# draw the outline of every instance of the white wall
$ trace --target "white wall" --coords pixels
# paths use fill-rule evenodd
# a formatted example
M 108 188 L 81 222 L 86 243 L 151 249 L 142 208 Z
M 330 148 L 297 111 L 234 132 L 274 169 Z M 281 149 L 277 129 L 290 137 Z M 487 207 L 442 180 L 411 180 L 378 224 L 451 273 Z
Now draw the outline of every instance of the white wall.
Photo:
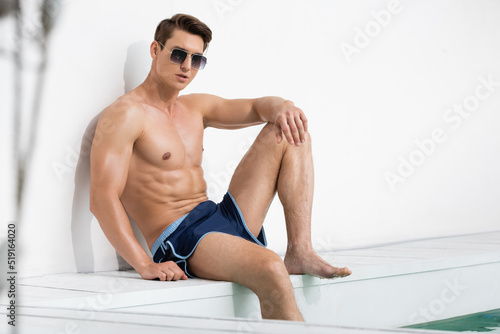
M 316 187 L 313 217 L 313 242 L 318 249 L 344 248 L 419 238 L 478 232 L 500 229 L 500 133 L 497 129 L 500 118 L 500 42 L 498 38 L 500 7 L 499 0 L 468 1 L 464 0 L 420 1 L 245 1 L 230 0 L 198 1 L 101 1 L 65 0 L 49 45 L 49 60 L 37 147 L 30 170 L 19 239 L 21 274 L 27 276 L 53 272 L 107 270 L 118 268 L 116 255 L 88 210 L 88 136 L 86 130 L 95 116 L 125 91 L 142 82 L 150 66 L 149 49 L 157 22 L 178 12 L 194 14 L 211 27 L 215 36 L 208 50 L 209 65 L 184 92 L 207 92 L 229 98 L 277 95 L 292 100 L 305 111 L 310 121 L 316 172 Z M 204 165 L 211 198 L 220 199 L 229 181 L 228 175 L 260 128 L 251 128 L 240 131 L 207 130 Z M 272 208 L 265 224 L 271 249 L 283 254 L 286 242 L 283 215 L 277 202 Z M 447 110 L 464 102 L 472 112 L 465 118 Z M 401 182 L 390 185 L 386 178 L 389 172 Z M 481 82 L 490 78 L 495 84 L 488 88 Z M 366 29 L 369 36 L 359 32 Z

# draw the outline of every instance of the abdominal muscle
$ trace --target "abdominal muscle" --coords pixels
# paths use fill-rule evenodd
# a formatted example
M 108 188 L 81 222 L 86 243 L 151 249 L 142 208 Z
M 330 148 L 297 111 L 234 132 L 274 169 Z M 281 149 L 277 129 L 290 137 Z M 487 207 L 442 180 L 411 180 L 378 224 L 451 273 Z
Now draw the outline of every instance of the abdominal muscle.
M 180 169 L 170 171 L 158 170 L 146 170 L 130 172 L 126 186 L 120 198 L 127 212 L 137 225 L 143 234 L 150 249 L 155 241 L 168 226 L 191 211 L 200 203 L 208 199 L 206 192 L 207 188 L 203 175 L 203 169 L 199 166 L 194 167 L 184 167 Z

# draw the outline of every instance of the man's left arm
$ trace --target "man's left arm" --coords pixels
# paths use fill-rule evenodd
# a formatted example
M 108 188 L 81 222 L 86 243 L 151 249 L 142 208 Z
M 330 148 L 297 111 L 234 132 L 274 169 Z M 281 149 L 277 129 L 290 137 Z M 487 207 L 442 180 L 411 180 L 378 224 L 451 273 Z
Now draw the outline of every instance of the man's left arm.
M 271 96 L 254 99 L 224 99 L 213 95 L 203 94 L 194 94 L 190 97 L 196 101 L 197 106 L 202 106 L 205 127 L 213 127 L 225 129 L 236 129 L 269 122 L 274 124 L 274 128 L 278 143 L 282 141 L 283 137 L 291 144 L 299 145 L 305 142 L 305 134 L 308 129 L 308 122 L 304 112 L 291 101 L 280 98 Z

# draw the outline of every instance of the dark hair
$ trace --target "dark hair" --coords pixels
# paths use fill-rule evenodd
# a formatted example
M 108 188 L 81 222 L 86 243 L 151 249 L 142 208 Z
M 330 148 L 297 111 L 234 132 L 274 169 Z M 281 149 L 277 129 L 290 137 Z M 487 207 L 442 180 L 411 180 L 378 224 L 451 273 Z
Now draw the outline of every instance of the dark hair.
M 212 38 L 212 32 L 209 27 L 198 19 L 190 15 L 184 14 L 177 14 L 169 18 L 164 20 L 159 23 L 156 29 L 155 36 L 155 40 L 162 43 L 165 45 L 167 40 L 171 37 L 175 29 L 179 29 L 199 36 L 203 39 L 204 45 L 203 50 L 205 51 L 208 45 Z M 164 47 L 160 45 L 161 49 Z

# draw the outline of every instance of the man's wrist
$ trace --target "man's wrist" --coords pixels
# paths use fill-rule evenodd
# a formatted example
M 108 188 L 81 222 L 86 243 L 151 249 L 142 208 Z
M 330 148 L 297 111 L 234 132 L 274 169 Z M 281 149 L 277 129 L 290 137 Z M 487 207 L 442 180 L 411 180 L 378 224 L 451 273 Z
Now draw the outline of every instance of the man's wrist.
M 140 274 L 149 266 L 154 263 L 154 262 L 149 259 L 148 261 L 145 261 L 140 264 L 141 265 L 133 266 L 137 273 L 138 272 Z

